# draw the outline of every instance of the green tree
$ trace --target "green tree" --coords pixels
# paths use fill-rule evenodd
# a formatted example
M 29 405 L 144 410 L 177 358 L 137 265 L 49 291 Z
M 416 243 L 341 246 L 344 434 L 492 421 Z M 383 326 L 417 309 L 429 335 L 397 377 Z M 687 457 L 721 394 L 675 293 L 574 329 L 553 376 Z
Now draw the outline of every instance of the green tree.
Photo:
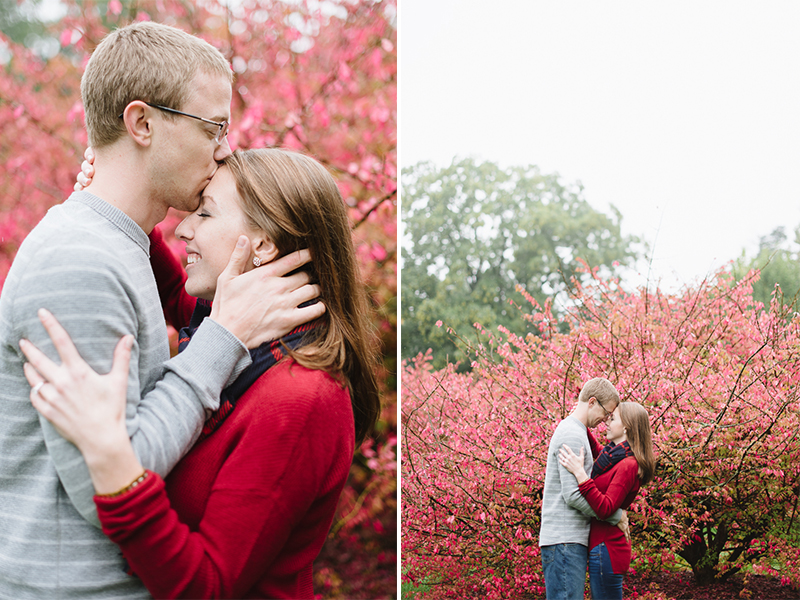
M 585 201 L 581 184 L 563 184 L 557 174 L 544 175 L 534 166 L 503 168 L 494 163 L 466 159 L 456 160 L 443 170 L 426 161 L 402 171 L 403 222 L 405 227 L 402 254 L 402 357 L 411 358 L 431 347 L 436 368 L 463 358 L 447 331 L 450 326 L 460 337 L 472 338 L 474 322 L 494 331 L 500 324 L 520 334 L 532 330 L 512 304 L 515 298 L 522 299 L 515 291 L 518 284 L 541 303 L 565 289 L 580 267 L 580 260 L 613 273 L 622 264 L 631 264 L 638 256 L 635 248 L 639 239 L 620 235 L 620 213 L 612 206 L 610 215 L 596 211 Z
M 773 294 L 776 290 L 776 284 L 781 288 L 779 298 L 785 303 L 792 302 L 800 290 L 800 225 L 794 229 L 794 244 L 789 239 L 784 226 L 777 227 L 768 235 L 760 237 L 759 248 L 755 257 L 748 258 L 745 252 L 733 263 L 733 274 L 737 279 L 741 279 L 752 269 L 760 270 L 760 278 L 753 286 L 753 298 L 757 301 L 763 303 L 765 307 L 769 307 Z
M 17 0 L 0 0 L 0 31 L 13 42 L 30 47 L 36 47 L 37 43 L 41 41 L 45 35 L 45 27 L 41 21 L 38 13 L 41 0 L 32 0 L 22 3 Z M 0 43 L 2 43 L 2 36 L 0 36 Z

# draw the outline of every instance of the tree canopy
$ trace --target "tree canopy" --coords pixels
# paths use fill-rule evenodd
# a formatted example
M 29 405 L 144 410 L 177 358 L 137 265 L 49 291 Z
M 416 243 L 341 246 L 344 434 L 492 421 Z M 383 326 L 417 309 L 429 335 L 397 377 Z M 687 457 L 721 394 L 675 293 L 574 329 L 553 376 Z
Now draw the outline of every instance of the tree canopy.
M 567 288 L 583 261 L 593 267 L 602 267 L 609 273 L 637 259 L 637 238 L 620 234 L 621 213 L 613 206 L 608 215 L 594 209 L 585 201 L 581 184 L 564 184 L 557 174 L 542 174 L 536 166 L 502 168 L 495 163 L 468 158 L 457 160 L 444 169 L 425 161 L 402 171 L 404 237 L 402 251 L 402 356 L 409 359 L 432 347 L 434 365 L 440 367 L 459 358 L 446 327 L 463 337 L 471 338 L 475 322 L 491 330 L 501 325 L 522 333 L 531 329 L 517 314 L 515 289 L 519 286 L 540 302 Z
M 792 302 L 800 289 L 800 225 L 794 229 L 794 244 L 789 239 L 785 226 L 777 227 L 769 234 L 760 238 L 758 253 L 753 257 L 748 258 L 745 252 L 734 262 L 733 273 L 737 279 L 743 279 L 751 269 L 756 269 L 760 271 L 760 278 L 753 285 L 753 299 L 769 307 L 776 284 L 780 287 L 779 299 L 786 303 Z

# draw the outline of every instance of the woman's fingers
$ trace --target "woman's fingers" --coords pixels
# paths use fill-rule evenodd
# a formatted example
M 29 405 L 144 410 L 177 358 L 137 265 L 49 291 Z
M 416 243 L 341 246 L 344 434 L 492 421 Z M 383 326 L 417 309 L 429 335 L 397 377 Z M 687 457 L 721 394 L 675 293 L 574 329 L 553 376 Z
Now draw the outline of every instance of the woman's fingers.
M 32 404 L 35 409 L 43 416 L 51 423 L 54 417 L 52 408 L 48 402 L 39 393 L 35 394 L 31 393 L 30 398 Z
M 44 385 L 48 383 L 35 369 L 30 363 L 25 363 L 23 366 L 25 376 L 31 386 L 30 397 L 31 402 L 34 408 L 47 419 L 52 422 L 56 417 L 56 408 L 45 395 L 47 389 Z
M 576 469 L 583 466 L 585 453 L 585 449 L 582 447 L 580 451 L 580 455 L 576 455 L 572 449 L 569 446 L 563 445 L 559 450 L 559 463 L 563 466 L 569 469 L 571 467 Z
M 30 342 L 22 338 L 19 343 L 21 350 L 26 357 L 32 367 L 36 371 L 38 376 L 46 380 L 51 381 L 56 378 L 59 367 L 43 353 Z M 28 372 L 26 369 L 26 377 L 28 377 Z M 32 387 L 36 383 L 31 383 Z
M 78 362 L 84 362 L 78 352 L 69 335 L 52 314 L 45 309 L 39 309 L 38 314 L 39 318 L 51 339 L 62 361 L 66 366 L 71 367 Z
M 30 363 L 24 363 L 23 368 L 25 376 L 29 384 L 33 388 L 39 384 L 44 382 L 45 380 L 36 370 Z
M 40 375 L 30 363 L 24 363 L 23 368 L 26 378 L 31 386 L 31 390 L 30 394 L 32 402 L 36 405 L 35 403 L 44 401 L 51 403 L 62 398 L 54 386 Z
M 115 348 L 112 368 L 109 374 L 113 386 L 123 389 L 127 388 L 130 361 L 133 342 L 133 336 L 127 335 L 122 337 Z
M 577 457 L 574 452 L 570 447 L 566 445 L 562 445 L 561 449 L 560 447 L 560 452 L 563 452 L 568 458 Z M 583 452 L 583 448 L 582 447 L 581 452 Z

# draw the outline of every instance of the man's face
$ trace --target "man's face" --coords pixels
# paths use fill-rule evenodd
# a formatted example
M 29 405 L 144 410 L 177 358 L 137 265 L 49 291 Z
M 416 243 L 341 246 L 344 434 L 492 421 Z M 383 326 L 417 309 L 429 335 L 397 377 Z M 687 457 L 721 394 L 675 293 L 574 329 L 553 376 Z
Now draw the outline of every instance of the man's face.
M 592 428 L 597 427 L 600 423 L 605 422 L 610 418 L 617 406 L 615 401 L 612 406 L 604 406 L 594 397 L 589 398 L 588 421 L 588 426 Z
M 184 211 L 193 211 L 198 207 L 202 193 L 217 170 L 218 163 L 232 153 L 226 137 L 220 145 L 214 140 L 219 128 L 215 125 L 185 116 L 177 116 L 171 121 L 162 113 L 155 117 L 162 120 L 153 137 L 154 152 L 151 158 L 149 171 L 154 197 L 164 205 Z M 217 122 L 230 121 L 231 86 L 228 80 L 222 76 L 200 72 L 196 75 L 191 86 L 193 90 L 184 106 L 179 108 L 183 112 Z

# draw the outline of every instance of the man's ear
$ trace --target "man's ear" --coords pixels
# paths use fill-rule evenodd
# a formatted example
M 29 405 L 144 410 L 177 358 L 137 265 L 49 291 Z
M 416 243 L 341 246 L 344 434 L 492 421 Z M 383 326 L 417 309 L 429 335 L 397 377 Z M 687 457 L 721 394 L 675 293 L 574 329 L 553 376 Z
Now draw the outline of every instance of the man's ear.
M 151 122 L 153 118 L 153 109 L 143 102 L 138 100 L 132 102 L 127 105 L 123 113 L 123 119 L 129 136 L 140 146 L 148 147 L 152 140 L 152 129 Z
M 252 251 L 255 256 L 259 258 L 262 265 L 270 262 L 277 258 L 279 251 L 273 242 L 265 236 L 259 236 L 252 239 Z

